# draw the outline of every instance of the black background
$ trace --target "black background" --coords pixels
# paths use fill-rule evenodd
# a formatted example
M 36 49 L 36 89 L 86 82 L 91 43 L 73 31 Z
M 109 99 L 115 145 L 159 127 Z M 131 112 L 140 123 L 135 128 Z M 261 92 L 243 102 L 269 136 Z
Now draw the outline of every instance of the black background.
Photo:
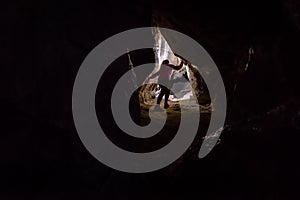
M 1 199 L 189 199 L 193 198 L 226 199 L 297 199 L 300 174 L 298 143 L 300 138 L 299 123 L 300 114 L 299 97 L 299 77 L 300 11 L 299 2 L 291 0 L 277 0 L 269 3 L 256 0 L 236 2 L 230 1 L 154 1 L 136 0 L 128 2 L 119 0 L 69 2 L 47 1 L 19 1 L 1 2 L 0 10 L 1 86 L 1 137 L 0 141 Z M 164 169 L 149 174 L 127 174 L 113 170 L 101 164 L 89 154 L 81 142 L 74 127 L 71 108 L 73 83 L 80 65 L 89 52 L 98 44 L 110 36 L 132 28 L 152 26 L 152 14 L 163 17 L 162 26 L 173 28 L 194 38 L 205 48 L 217 64 L 224 79 L 228 98 L 227 126 L 221 137 L 221 141 L 208 156 L 201 160 L 197 159 L 197 154 L 193 153 Z M 249 47 L 253 48 L 255 52 L 247 71 L 243 70 L 247 60 Z M 237 90 L 233 89 L 237 82 Z

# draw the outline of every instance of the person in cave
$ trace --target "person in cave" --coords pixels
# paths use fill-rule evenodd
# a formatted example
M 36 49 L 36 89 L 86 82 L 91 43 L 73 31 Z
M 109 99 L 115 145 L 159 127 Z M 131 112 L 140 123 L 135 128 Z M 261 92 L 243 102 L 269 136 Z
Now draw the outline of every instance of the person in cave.
M 172 74 L 173 70 L 180 70 L 185 62 L 182 59 L 180 65 L 176 66 L 172 64 L 169 63 L 169 60 L 164 60 L 161 65 L 160 70 L 151 76 L 152 77 L 153 77 L 158 75 L 158 83 L 161 89 L 160 93 L 157 99 L 157 108 L 160 108 L 160 104 L 163 97 L 164 95 L 165 97 L 164 108 L 166 109 L 169 107 L 168 100 L 170 93 L 170 89 L 169 89 L 172 85 L 171 78 L 172 80 Z

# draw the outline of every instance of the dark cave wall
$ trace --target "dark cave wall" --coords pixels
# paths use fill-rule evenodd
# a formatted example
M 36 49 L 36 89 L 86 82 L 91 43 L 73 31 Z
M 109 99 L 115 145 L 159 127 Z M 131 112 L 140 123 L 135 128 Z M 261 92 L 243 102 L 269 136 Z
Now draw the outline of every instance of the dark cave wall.
M 52 198 L 92 199 L 103 197 L 128 199 L 191 198 L 195 195 L 204 196 L 213 199 L 295 199 L 299 174 L 298 150 L 299 132 L 299 72 L 299 3 L 295 0 L 275 1 L 271 3 L 254 0 L 241 1 L 237 4 L 230 1 L 217 2 L 213 1 L 201 2 L 202 6 L 188 1 L 177 4 L 173 1 L 141 1 L 96 1 L 67 3 L 62 1 L 11 1 L 0 6 L 2 67 L 3 79 L 1 101 L 3 107 L 2 114 L 4 118 L 1 145 L 3 155 L 1 161 L 3 189 L 9 191 L 3 199 L 20 199 L 24 197 L 42 199 L 47 197 Z M 203 160 L 199 160 L 192 156 L 171 172 L 164 170 L 148 175 L 137 176 L 115 172 L 101 164 L 87 152 L 78 138 L 73 122 L 71 110 L 71 98 L 72 88 L 76 73 L 84 58 L 96 45 L 112 35 L 128 29 L 151 25 L 152 15 L 160 16 L 162 26 L 178 30 L 196 39 L 210 54 L 219 68 L 224 80 L 228 97 L 228 110 L 227 121 L 230 126 L 222 135 L 221 142 L 210 156 Z M 248 70 L 244 71 L 250 45 L 255 51 Z M 249 188 L 248 194 L 243 192 Z M 236 91 L 233 87 L 237 83 Z
M 77 71 L 86 56 L 94 47 L 107 38 L 120 32 L 133 28 L 151 25 L 151 8 L 142 2 L 134 1 L 127 2 L 123 1 L 116 2 L 110 1 L 68 2 L 62 1 L 28 1 L 19 1 L 1 2 L 0 10 L 1 20 L 1 55 L 3 55 L 3 62 L 1 66 L 4 76 L 2 80 L 4 84 L 0 99 L 3 107 L 2 113 L 5 118 L 3 122 L 5 131 L 2 132 L 1 146 L 4 155 L 0 165 L 3 172 L 2 181 L 6 183 L 4 189 L 15 191 L 16 199 L 19 199 L 26 195 L 32 196 L 32 187 L 38 199 L 45 196 L 54 195 L 60 190 L 76 190 L 76 188 L 89 188 L 89 181 L 96 181 L 89 173 L 95 167 L 100 175 L 104 177 L 109 171 L 89 154 L 81 143 L 74 126 L 71 107 L 73 85 Z M 128 63 L 120 67 L 128 68 Z M 110 85 L 110 79 L 105 84 Z
M 210 171 L 218 170 L 220 177 L 215 179 L 219 184 L 211 183 L 217 187 L 222 182 L 227 188 L 235 188 L 241 193 L 236 195 L 244 199 L 263 198 L 294 198 L 299 195 L 292 192 L 296 187 L 294 182 L 299 176 L 299 162 L 295 160 L 299 151 L 296 147 L 299 139 L 299 124 L 300 96 L 299 87 L 300 83 L 299 74 L 299 47 L 300 43 L 299 30 L 300 21 L 299 17 L 300 9 L 298 1 L 288 0 L 267 2 L 255 1 L 242 1 L 238 2 L 226 1 L 221 3 L 213 1 L 205 2 L 199 6 L 187 1 L 181 4 L 158 3 L 153 12 L 155 18 L 161 26 L 178 30 L 190 36 L 200 43 L 209 53 L 218 67 L 222 75 L 227 93 L 228 107 L 226 125 L 221 137 L 221 143 L 214 148 L 214 154 L 204 160 L 219 160 L 218 167 L 215 168 L 208 164 L 206 168 Z M 245 70 L 249 55 L 250 47 L 254 52 L 249 63 L 247 70 Z M 212 198 L 221 198 L 230 199 L 234 195 L 211 197 Z M 194 169 L 206 171 L 204 166 L 199 165 Z M 248 187 L 252 190 L 248 193 L 243 193 Z M 237 186 L 234 182 L 236 181 L 244 184 Z M 190 177 L 196 175 L 191 172 Z M 191 183 L 188 187 L 193 187 Z

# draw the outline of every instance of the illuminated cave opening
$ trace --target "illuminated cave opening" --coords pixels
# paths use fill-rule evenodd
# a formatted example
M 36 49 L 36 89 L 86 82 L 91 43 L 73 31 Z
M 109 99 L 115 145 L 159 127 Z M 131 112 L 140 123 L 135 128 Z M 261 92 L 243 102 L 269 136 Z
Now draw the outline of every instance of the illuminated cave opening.
M 208 91 L 206 86 L 199 72 L 198 67 L 190 63 L 184 64 L 180 71 L 173 70 L 172 78 L 174 83 L 171 88 L 171 93 L 169 99 L 170 102 L 183 101 L 195 104 L 198 99 L 198 104 L 208 106 L 210 103 L 210 99 Z M 141 104 L 152 105 L 156 103 L 156 98 L 160 92 L 160 88 L 157 83 L 158 79 L 158 76 L 150 77 L 155 73 L 160 70 L 161 65 L 164 60 L 168 59 L 172 65 L 179 65 L 182 59 L 179 55 L 175 55 L 170 46 L 158 27 L 153 27 L 154 45 L 153 50 L 155 57 L 155 67 L 146 79 L 143 86 L 140 91 L 139 96 Z

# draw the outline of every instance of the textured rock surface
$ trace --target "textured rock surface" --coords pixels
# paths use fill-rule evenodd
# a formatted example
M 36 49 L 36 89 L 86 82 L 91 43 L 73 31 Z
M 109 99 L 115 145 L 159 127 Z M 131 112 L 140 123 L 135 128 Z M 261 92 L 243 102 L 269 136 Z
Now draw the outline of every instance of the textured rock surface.
M 215 2 L 217 1 L 195 2 L 183 1 L 179 2 L 155 0 L 150 2 L 145 0 L 123 1 L 86 1 L 69 3 L 61 1 L 4 1 L 0 7 L 1 35 L 1 74 L 3 75 L 1 87 L 2 123 L 1 140 L 1 180 L 4 182 L 0 199 L 172 199 L 191 199 L 195 198 L 226 199 L 299 199 L 298 184 L 300 176 L 299 153 L 300 106 L 299 51 L 300 41 L 299 0 L 277 0 L 270 2 L 251 0 L 234 2 L 230 1 Z M 201 160 L 196 157 L 198 149 L 193 149 L 172 165 L 157 172 L 141 175 L 120 173 L 101 164 L 88 153 L 78 137 L 73 123 L 71 107 L 72 89 L 77 70 L 88 53 L 98 44 L 112 35 L 136 27 L 150 26 L 154 19 L 162 26 L 180 31 L 190 36 L 200 43 L 209 53 L 217 64 L 224 80 L 228 99 L 228 112 L 226 126 L 220 142 L 209 156 Z M 112 89 L 112 80 L 129 67 L 126 58 L 119 60 L 121 68 L 112 68 L 113 76 L 104 78 L 103 94 L 100 94 L 100 103 L 107 103 L 111 97 L 104 95 Z M 138 65 L 148 60 L 148 55 L 132 56 L 133 64 Z M 109 120 L 102 121 L 117 139 L 118 131 Z M 135 147 L 136 142 L 122 137 L 126 147 Z M 102 108 L 104 113 L 109 117 L 106 108 Z

